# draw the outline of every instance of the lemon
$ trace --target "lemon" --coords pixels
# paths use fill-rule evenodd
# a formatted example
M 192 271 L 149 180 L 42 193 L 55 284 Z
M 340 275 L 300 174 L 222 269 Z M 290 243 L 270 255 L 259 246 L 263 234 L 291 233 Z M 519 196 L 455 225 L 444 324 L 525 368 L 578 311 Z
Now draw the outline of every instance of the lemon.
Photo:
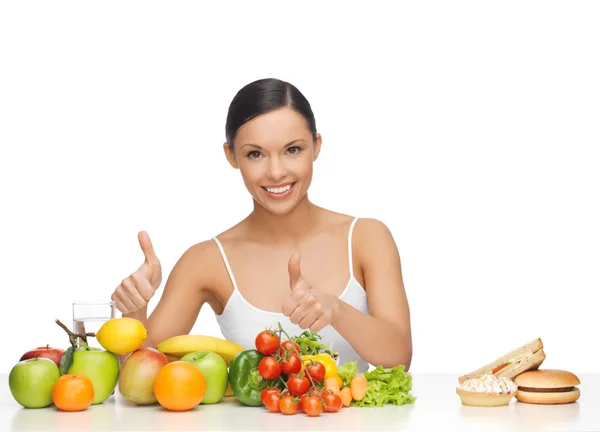
M 128 354 L 140 348 L 147 337 L 147 331 L 141 322 L 132 318 L 123 317 L 112 319 L 103 324 L 96 334 L 96 339 L 102 346 L 106 350 L 115 354 Z

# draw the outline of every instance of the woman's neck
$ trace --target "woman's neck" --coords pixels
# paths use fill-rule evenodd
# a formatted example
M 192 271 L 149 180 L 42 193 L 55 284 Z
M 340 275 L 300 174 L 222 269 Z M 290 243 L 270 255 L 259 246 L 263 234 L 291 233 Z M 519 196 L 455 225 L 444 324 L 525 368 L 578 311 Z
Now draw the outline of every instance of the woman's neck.
M 320 208 L 309 201 L 306 194 L 291 212 L 283 215 L 278 215 L 271 213 L 254 201 L 254 209 L 247 219 L 252 228 L 253 234 L 265 240 L 268 240 L 280 244 L 297 245 L 314 232 L 320 220 Z

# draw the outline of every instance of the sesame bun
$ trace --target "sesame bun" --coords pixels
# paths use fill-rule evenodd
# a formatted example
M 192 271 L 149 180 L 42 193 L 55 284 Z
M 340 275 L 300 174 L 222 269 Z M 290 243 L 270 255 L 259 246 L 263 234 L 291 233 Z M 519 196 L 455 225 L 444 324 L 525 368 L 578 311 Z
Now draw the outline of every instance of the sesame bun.
M 579 378 L 574 374 L 568 371 L 552 369 L 543 370 L 529 371 L 517 376 L 514 380 L 518 387 L 516 398 L 520 402 L 536 404 L 562 404 L 575 402 L 580 396 L 580 391 L 576 386 L 580 384 Z

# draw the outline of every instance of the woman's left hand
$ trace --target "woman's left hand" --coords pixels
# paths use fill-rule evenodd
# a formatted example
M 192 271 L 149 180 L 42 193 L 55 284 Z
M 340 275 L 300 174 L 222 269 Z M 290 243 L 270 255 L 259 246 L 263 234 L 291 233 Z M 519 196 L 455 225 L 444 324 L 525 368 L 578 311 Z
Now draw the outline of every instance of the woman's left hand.
M 300 256 L 294 252 L 289 261 L 288 266 L 291 292 L 284 302 L 282 308 L 283 314 L 290 318 L 291 322 L 298 325 L 302 329 L 308 329 L 313 332 L 318 332 L 331 323 L 335 312 L 335 297 L 318 289 L 313 287 L 301 274 L 300 263 Z

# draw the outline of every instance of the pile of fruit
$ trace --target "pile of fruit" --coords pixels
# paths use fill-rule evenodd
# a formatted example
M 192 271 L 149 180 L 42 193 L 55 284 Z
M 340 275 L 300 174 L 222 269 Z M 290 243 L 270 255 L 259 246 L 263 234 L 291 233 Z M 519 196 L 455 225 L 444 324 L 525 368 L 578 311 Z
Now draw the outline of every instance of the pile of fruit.
M 143 347 L 148 334 L 142 323 L 132 318 L 116 318 L 106 322 L 97 333 L 75 334 L 56 319 L 57 324 L 67 332 L 71 346 L 66 350 L 48 347 L 34 349 L 24 354 L 9 374 L 9 386 L 14 399 L 25 408 L 42 408 L 53 404 L 62 411 L 81 411 L 94 404 L 102 403 L 118 390 L 125 399 L 138 405 L 159 404 L 169 411 L 187 411 L 199 405 L 219 403 L 225 397 L 235 397 L 241 404 L 258 407 L 263 406 L 269 411 L 288 415 L 303 412 L 310 416 L 318 416 L 323 412 L 336 412 L 347 406 L 381 406 L 386 403 L 402 404 L 414 402 L 415 398 L 410 394 L 411 376 L 404 373 L 404 366 L 388 369 L 380 368 L 360 376 L 356 370 L 356 361 L 337 367 L 336 354 L 319 341 L 320 335 L 306 331 L 300 336 L 289 337 L 279 324 L 277 330 L 266 329 L 258 334 L 255 341 L 256 349 L 245 349 L 239 345 L 221 338 L 201 335 L 179 335 L 161 342 L 156 348 Z M 95 337 L 104 349 L 89 347 L 86 337 Z M 119 355 L 127 356 L 121 365 Z
M 14 399 L 25 408 L 42 408 L 53 404 L 59 409 L 65 411 L 79 411 L 87 409 L 91 405 L 104 403 L 117 389 L 125 399 L 138 405 L 160 404 L 168 410 L 177 411 L 189 410 L 201 403 L 208 404 L 220 402 L 228 390 L 228 366 L 238 352 L 242 351 L 242 346 L 216 337 L 196 335 L 177 336 L 163 342 L 156 349 L 143 346 L 148 334 L 141 321 L 130 318 L 115 318 L 106 322 L 97 333 L 75 334 L 57 319 L 57 324 L 67 332 L 71 346 L 66 350 L 48 347 L 33 349 L 24 354 L 9 373 L 9 387 Z M 103 349 L 89 346 L 86 337 L 95 337 Z M 118 356 L 127 356 L 121 365 Z

